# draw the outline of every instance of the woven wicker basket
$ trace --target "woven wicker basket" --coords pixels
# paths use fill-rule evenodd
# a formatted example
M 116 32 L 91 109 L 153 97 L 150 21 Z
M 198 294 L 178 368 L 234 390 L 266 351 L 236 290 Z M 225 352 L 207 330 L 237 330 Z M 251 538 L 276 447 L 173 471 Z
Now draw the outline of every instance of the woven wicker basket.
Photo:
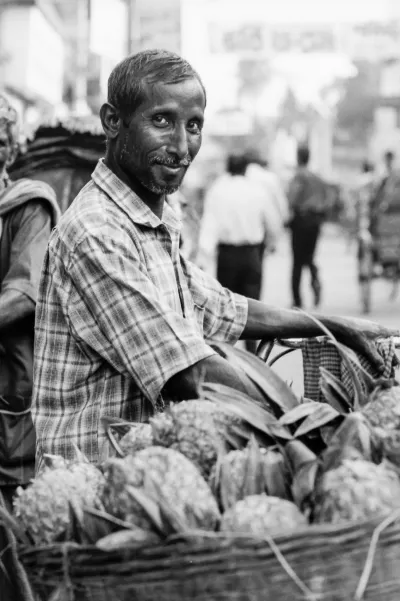
M 59 544 L 40 548 L 22 549 L 20 556 L 34 589 L 44 599 L 49 599 L 57 586 L 64 583 L 64 590 L 56 599 L 72 601 L 218 601 L 225 599 L 240 601 L 286 601 L 305 600 L 344 601 L 364 599 L 368 601 L 400 601 L 400 524 L 396 515 L 391 520 L 363 522 L 338 528 L 315 526 L 269 541 L 244 538 L 227 539 L 217 536 L 189 541 L 176 541 L 163 545 L 140 550 L 126 549 L 116 552 L 104 552 L 95 547 Z

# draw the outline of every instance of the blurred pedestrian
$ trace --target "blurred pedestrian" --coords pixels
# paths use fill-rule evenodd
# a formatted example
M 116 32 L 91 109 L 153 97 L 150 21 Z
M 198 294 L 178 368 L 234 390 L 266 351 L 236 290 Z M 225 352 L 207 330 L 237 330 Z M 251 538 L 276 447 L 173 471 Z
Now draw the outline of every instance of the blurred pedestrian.
M 269 219 L 271 224 L 276 223 L 277 231 L 283 229 L 284 225 L 287 221 L 289 216 L 288 200 L 279 178 L 274 172 L 269 169 L 268 161 L 259 156 L 257 153 L 251 151 L 247 153 L 248 165 L 246 172 L 246 176 L 250 177 L 253 181 L 257 181 L 264 187 L 266 196 L 267 206 L 270 210 L 270 215 Z
M 259 300 L 261 295 L 264 256 L 275 249 L 279 227 L 271 203 L 265 192 L 265 185 L 247 175 L 248 162 L 245 154 L 229 155 L 227 162 L 227 172 L 216 179 L 206 195 L 200 237 L 200 265 L 209 264 L 215 256 L 217 279 L 224 287 L 249 298 Z M 251 351 L 255 350 L 257 341 L 246 341 L 246 348 Z
M 291 282 L 292 286 L 293 306 L 301 308 L 303 304 L 301 293 L 301 280 L 303 268 L 308 267 L 311 277 L 311 286 L 314 296 L 314 306 L 319 306 L 321 299 L 321 283 L 317 266 L 315 262 L 315 253 L 322 224 L 329 212 L 327 186 L 323 180 L 309 169 L 310 152 L 308 146 L 300 146 L 297 151 L 297 158 L 298 168 L 290 183 L 288 193 L 290 216 L 288 225 L 291 230 L 293 261 Z
M 11 182 L 6 169 L 14 160 L 17 149 L 18 130 L 17 115 L 4 96 L 0 96 L 0 506 L 11 509 L 13 496 L 17 486 L 27 484 L 34 475 L 35 435 L 29 410 L 31 401 L 32 382 L 35 303 L 43 259 L 52 227 L 56 223 L 59 212 L 54 191 L 46 183 L 25 179 Z M 27 593 L 21 569 L 16 559 L 14 546 L 4 528 L 0 527 L 0 558 L 0 588 L 2 601 L 18 601 L 25 598 Z

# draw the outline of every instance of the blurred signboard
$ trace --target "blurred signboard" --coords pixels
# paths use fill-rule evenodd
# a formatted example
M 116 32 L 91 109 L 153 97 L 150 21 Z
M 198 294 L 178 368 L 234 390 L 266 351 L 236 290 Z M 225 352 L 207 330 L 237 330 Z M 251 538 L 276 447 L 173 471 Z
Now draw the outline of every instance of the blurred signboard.
M 211 53 L 265 53 L 263 54 L 326 52 L 336 52 L 337 44 L 336 33 L 331 26 L 324 24 L 320 25 L 316 24 L 308 25 L 297 24 L 293 25 L 272 25 L 264 23 L 245 23 L 240 24 L 225 22 L 214 22 L 209 24 L 209 44 Z
M 332 53 L 344 53 L 354 60 L 362 60 L 379 61 L 391 57 L 400 55 L 400 23 L 395 21 L 387 22 L 374 22 L 354 24 L 311 23 L 285 24 L 274 24 L 250 21 L 242 23 L 225 21 L 213 21 L 208 24 L 209 49 L 211 53 L 246 54 L 255 54 L 259 53 L 270 55 L 293 54 Z
M 400 56 L 400 26 L 399 22 L 394 20 L 390 22 L 372 22 L 355 25 L 346 31 L 343 36 L 344 44 L 343 50 L 349 54 L 355 60 L 367 60 L 373 62 L 379 62 L 386 59 Z
M 273 53 L 302 53 L 325 52 L 335 52 L 337 49 L 337 40 L 335 31 L 329 26 L 324 25 L 320 26 L 311 25 L 303 27 L 296 24 L 296 26 L 275 28 L 270 32 L 271 38 L 271 48 Z

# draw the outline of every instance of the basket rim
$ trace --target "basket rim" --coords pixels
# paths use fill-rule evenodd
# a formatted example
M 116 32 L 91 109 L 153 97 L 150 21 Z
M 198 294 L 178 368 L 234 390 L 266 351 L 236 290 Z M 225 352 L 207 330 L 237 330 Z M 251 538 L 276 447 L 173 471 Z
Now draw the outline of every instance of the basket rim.
M 200 531 L 179 535 L 175 535 L 160 543 L 146 545 L 142 547 L 135 545 L 128 545 L 121 549 L 107 551 L 98 547 L 94 544 L 82 544 L 74 542 L 56 542 L 44 545 L 19 545 L 19 555 L 21 559 L 47 554 L 51 555 L 64 554 L 82 556 L 90 554 L 100 557 L 105 556 L 120 558 L 121 552 L 125 556 L 131 552 L 138 560 L 142 557 L 148 560 L 149 556 L 156 555 L 168 548 L 172 553 L 173 549 L 201 550 L 205 551 L 218 548 L 223 549 L 235 547 L 262 547 L 269 544 L 268 538 L 245 534 Z M 371 535 L 378 526 L 387 518 L 389 514 L 385 513 L 379 516 L 365 520 L 341 522 L 340 524 L 311 524 L 271 537 L 274 543 L 283 549 L 289 549 L 302 545 L 306 547 L 315 545 L 319 541 L 324 544 L 337 545 L 342 545 L 355 539 Z M 382 536 L 390 537 L 395 532 L 400 530 L 400 518 L 397 518 L 385 531 Z

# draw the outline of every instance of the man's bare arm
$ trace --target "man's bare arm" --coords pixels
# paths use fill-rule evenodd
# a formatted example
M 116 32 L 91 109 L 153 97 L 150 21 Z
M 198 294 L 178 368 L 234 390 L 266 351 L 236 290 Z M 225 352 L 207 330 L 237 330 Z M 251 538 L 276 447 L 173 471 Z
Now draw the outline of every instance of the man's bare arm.
M 30 315 L 33 315 L 35 310 L 35 304 L 28 296 L 15 289 L 10 289 L 0 294 L 0 331 L 1 331 L 14 325 L 18 321 Z
M 245 374 L 232 367 L 228 361 L 218 355 L 213 355 L 178 373 L 170 379 L 165 388 L 168 394 L 179 400 L 186 400 L 198 397 L 198 384 L 201 377 L 206 382 L 219 383 L 230 387 L 247 394 L 252 398 L 262 401 L 264 397 L 260 394 L 259 390 Z
M 265 339 L 307 337 L 324 335 L 321 329 L 307 315 L 298 311 L 273 307 L 252 299 L 248 299 L 248 317 L 246 326 L 242 334 L 242 339 Z M 383 364 L 382 358 L 377 352 L 371 341 L 381 338 L 399 335 L 399 329 L 390 329 L 366 320 L 351 318 L 315 315 L 332 333 L 337 339 L 355 350 L 366 356 L 376 364 L 379 369 Z

